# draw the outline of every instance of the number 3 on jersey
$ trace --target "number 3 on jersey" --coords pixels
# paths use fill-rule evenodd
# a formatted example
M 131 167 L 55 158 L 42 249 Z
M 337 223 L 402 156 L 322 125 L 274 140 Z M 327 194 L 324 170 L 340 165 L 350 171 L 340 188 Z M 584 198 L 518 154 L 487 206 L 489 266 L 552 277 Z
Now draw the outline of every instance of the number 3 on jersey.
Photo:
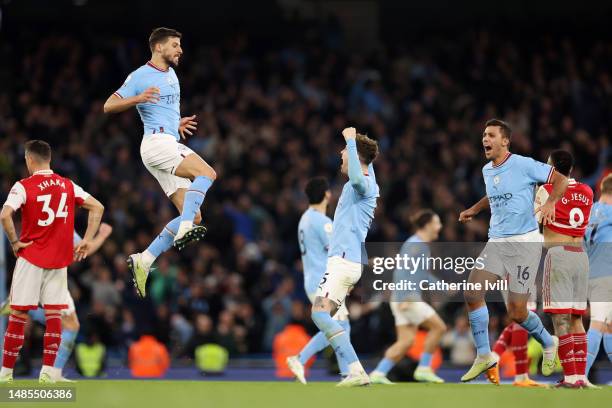
M 51 198 L 51 194 L 43 195 L 37 197 L 37 202 L 43 202 L 42 212 L 46 214 L 47 218 L 38 220 L 38 225 L 44 227 L 48 226 L 53 223 L 56 218 L 64 218 L 64 223 L 68 215 L 66 203 L 67 193 L 62 193 L 57 211 L 54 212 L 50 207 Z

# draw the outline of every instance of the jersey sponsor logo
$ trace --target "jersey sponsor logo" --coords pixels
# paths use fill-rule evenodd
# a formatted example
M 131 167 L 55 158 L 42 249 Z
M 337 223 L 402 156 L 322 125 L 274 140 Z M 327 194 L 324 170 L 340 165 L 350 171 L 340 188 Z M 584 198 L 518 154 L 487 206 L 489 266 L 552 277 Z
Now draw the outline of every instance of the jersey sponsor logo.
M 512 193 L 503 193 L 505 194 L 500 194 L 491 196 L 489 197 L 489 201 L 493 204 L 495 204 L 501 202 L 506 202 L 512 198 L 513 197 Z

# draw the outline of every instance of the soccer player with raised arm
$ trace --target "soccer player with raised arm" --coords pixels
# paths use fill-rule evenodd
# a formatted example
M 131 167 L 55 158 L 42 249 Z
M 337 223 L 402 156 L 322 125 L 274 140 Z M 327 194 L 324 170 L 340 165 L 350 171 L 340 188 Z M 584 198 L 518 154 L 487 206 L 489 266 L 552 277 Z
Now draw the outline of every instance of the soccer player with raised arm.
M 301 254 L 304 276 L 304 288 L 309 300 L 314 303 L 317 288 L 325 272 L 328 257 L 329 241 L 332 231 L 332 220 L 326 214 L 331 195 L 328 182 L 324 177 L 317 177 L 308 181 L 305 190 L 309 202 L 309 206 L 300 219 L 298 226 L 298 240 Z M 324 333 L 319 331 L 297 355 L 288 357 L 287 362 L 288 367 L 302 384 L 306 384 L 304 365 L 315 354 L 329 346 L 329 342 Z M 333 317 L 350 336 L 350 324 L 348 318 L 348 312 L 344 303 Z M 339 367 L 342 375 L 346 376 L 348 372 L 343 359 L 338 358 Z
M 601 195 L 598 201 L 593 205 L 591 219 L 585 235 L 585 241 L 589 258 L 590 269 L 588 291 L 588 298 L 590 306 L 590 326 L 587 334 L 588 352 L 586 375 L 589 372 L 598 353 L 603 337 L 603 345 L 608 358 L 612 363 L 612 175 L 609 175 L 602 180 L 600 187 Z
M 61 310 L 67 308 L 67 266 L 72 263 L 74 254 L 80 260 L 90 250 L 95 233 L 98 229 L 104 208 L 99 202 L 70 180 L 54 173 L 50 168 L 51 148 L 47 143 L 39 140 L 32 140 L 25 144 L 25 160 L 28 171 L 31 176 L 14 184 L 0 214 L 0 220 L 17 259 L 10 294 L 10 312 L 5 337 L 0 382 L 12 382 L 14 365 L 24 342 L 24 331 L 28 311 L 37 309 L 40 302 L 45 311 L 46 323 L 43 345 L 43 364 L 39 378 L 40 383 L 53 383 L 61 379 L 61 370 L 54 367 L 61 339 Z M 73 243 L 75 206 L 83 207 L 89 211 L 88 226 L 82 241 L 74 248 Z M 20 237 L 16 233 L 13 216 L 19 209 L 22 214 L 22 227 Z
M 183 52 L 181 46 L 181 32 L 163 27 L 154 29 L 149 39 L 149 45 L 152 53 L 150 61 L 128 75 L 123 85 L 107 99 L 104 105 L 104 113 L 117 113 L 136 107 L 143 123 L 143 137 L 140 149 L 141 158 L 146 168 L 159 182 L 164 192 L 180 212 L 180 216 L 169 222 L 144 252 L 130 255 L 128 259 L 129 267 L 133 275 L 138 294 L 143 298 L 146 294 L 146 283 L 150 268 L 157 257 L 173 245 L 180 250 L 190 243 L 202 239 L 206 231 L 206 227 L 198 225 L 201 221 L 200 209 L 207 191 L 216 179 L 216 173 L 201 157 L 178 140 L 192 134 L 196 127 L 195 116 L 180 118 L 180 88 L 177 76 L 173 68 L 178 65 Z
M 388 373 L 396 363 L 402 359 L 412 344 L 418 328 L 422 327 L 428 331 L 419 363 L 413 375 L 417 382 L 444 383 L 443 379 L 435 374 L 431 366 L 433 354 L 446 330 L 446 326 L 440 317 L 430 305 L 422 300 L 420 291 L 393 291 L 390 306 L 395 321 L 397 340 L 385 352 L 384 357 L 370 375 L 370 380 L 375 384 L 393 384 L 387 377 Z M 430 255 L 430 250 L 427 243 L 437 240 L 442 226 L 439 216 L 430 209 L 419 210 L 414 216 L 412 222 L 416 229 L 415 233 L 401 246 L 400 253 L 416 257 L 423 256 L 427 259 Z M 429 279 L 429 273 L 425 268 L 421 267 L 416 271 L 396 269 L 394 273 L 394 282 L 408 281 L 417 282 Z
M 542 243 L 534 213 L 533 204 L 536 183 L 551 183 L 552 187 L 549 198 L 535 211 L 541 213 L 543 226 L 555 221 L 555 204 L 564 194 L 568 184 L 567 178 L 554 170 L 552 166 L 509 152 L 511 137 L 511 128 L 506 122 L 492 118 L 486 124 L 482 139 L 485 155 L 489 162 L 482 169 L 486 188 L 486 196 L 473 206 L 460 214 L 459 222 L 467 222 L 484 209 L 490 208 L 491 214 L 488 243 L 481 255 L 484 261 L 485 268 L 472 270 L 467 283 L 482 285 L 483 290 L 469 290 L 464 293 L 472 332 L 477 351 L 477 356 L 472 367 L 460 380 L 469 382 L 498 364 L 498 359 L 491 351 L 488 332 L 489 316 L 485 300 L 486 283 L 508 278 L 509 289 L 507 307 L 510 318 L 528 331 L 543 347 L 542 373 L 549 376 L 554 370 L 558 341 L 544 327 L 539 317 L 527 308 L 528 300 L 535 281 L 541 257 Z
M 589 259 L 583 248 L 583 238 L 588 224 L 593 203 L 593 190 L 587 185 L 570 178 L 574 163 L 573 155 L 565 150 L 555 150 L 550 155 L 548 163 L 554 166 L 556 171 L 569 178 L 569 184 L 566 191 L 555 207 L 555 221 L 543 226 L 544 244 L 548 249 L 544 263 L 544 273 L 542 285 L 544 312 L 550 314 L 553 322 L 555 334 L 559 339 L 559 359 L 563 368 L 564 377 L 556 387 L 573 388 L 588 387 L 585 375 L 587 360 L 587 339 L 582 320 L 587 308 L 587 290 L 589 275 Z M 543 184 L 536 194 L 535 206 L 539 207 L 547 200 L 552 188 L 551 184 Z
M 367 255 L 361 251 L 373 218 L 379 191 L 372 163 L 378 153 L 378 142 L 356 132 L 355 128 L 350 127 L 342 131 L 347 146 L 342 151 L 341 174 L 348 175 L 349 180 L 344 186 L 335 211 L 326 270 L 317 290 L 312 312 L 312 319 L 319 329 L 324 333 L 337 355 L 347 367 L 349 375 L 337 385 L 341 387 L 361 386 L 370 384 L 369 377 L 364 370 L 350 341 L 349 335 L 339 322 L 332 318 L 344 303 L 348 293 L 361 277 L 362 265 L 367 262 Z

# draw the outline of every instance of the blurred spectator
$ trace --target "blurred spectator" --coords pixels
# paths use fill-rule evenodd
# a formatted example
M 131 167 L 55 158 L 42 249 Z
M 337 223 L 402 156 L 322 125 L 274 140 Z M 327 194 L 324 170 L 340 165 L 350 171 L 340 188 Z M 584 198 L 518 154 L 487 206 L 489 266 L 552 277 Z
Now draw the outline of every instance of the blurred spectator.
M 462 314 L 456 317 L 454 326 L 452 330 L 446 333 L 442 339 L 441 346 L 450 350 L 450 363 L 463 366 L 471 364 L 476 356 L 471 333 L 467 317 Z
M 168 352 L 165 346 L 161 343 L 153 336 L 149 334 L 145 334 L 136 342 L 131 345 L 128 354 L 128 365 L 131 371 L 132 377 L 143 378 L 156 378 L 163 377 L 170 365 L 170 361 Z

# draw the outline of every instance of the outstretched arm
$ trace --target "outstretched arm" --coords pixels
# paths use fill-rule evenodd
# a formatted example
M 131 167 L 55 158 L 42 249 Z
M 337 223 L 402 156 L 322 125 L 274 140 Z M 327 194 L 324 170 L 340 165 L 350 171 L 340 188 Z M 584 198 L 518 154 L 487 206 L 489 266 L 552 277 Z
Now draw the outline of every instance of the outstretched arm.
M 160 90 L 156 87 L 148 87 L 145 91 L 138 95 L 124 98 L 117 93 L 113 93 L 106 101 L 103 108 L 104 113 L 117 113 L 122 112 L 141 103 L 147 103 L 145 102 L 156 103 L 159 101 L 159 96 Z
M 363 174 L 358 154 L 356 142 L 356 129 L 352 127 L 343 130 L 343 135 L 347 144 L 348 162 L 348 174 L 351 185 L 359 194 L 364 194 L 366 190 L 366 180 Z
M 460 222 L 464 222 L 471 221 L 473 217 L 482 211 L 490 208 L 488 197 L 486 195 L 470 208 L 460 213 L 459 220 Z

